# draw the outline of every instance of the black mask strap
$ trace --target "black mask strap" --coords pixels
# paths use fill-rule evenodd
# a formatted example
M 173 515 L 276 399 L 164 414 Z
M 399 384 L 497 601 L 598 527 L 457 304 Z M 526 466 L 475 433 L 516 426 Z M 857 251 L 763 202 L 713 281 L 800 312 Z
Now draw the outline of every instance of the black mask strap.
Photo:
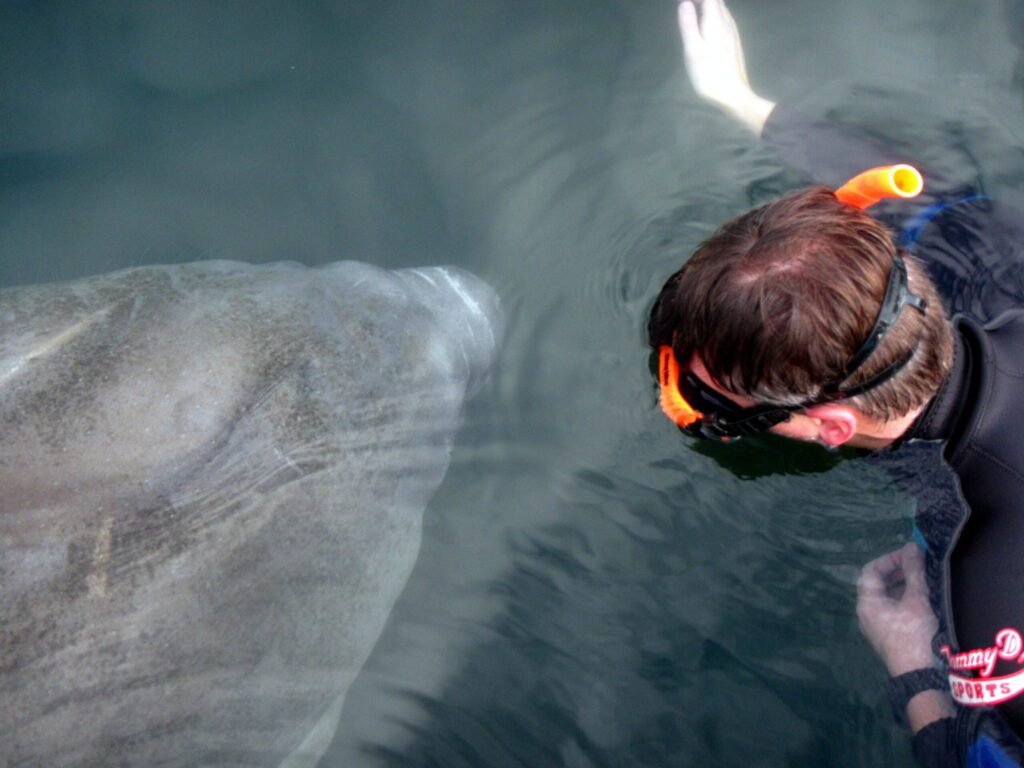
M 906 304 L 910 304 L 923 314 L 926 310 L 927 305 L 926 301 L 909 290 L 907 268 L 898 251 L 893 258 L 893 263 L 886 289 L 874 326 L 866 339 L 847 365 L 842 378 L 835 386 L 826 388 L 826 392 L 830 391 L 839 392 L 839 385 L 850 377 L 870 356 L 884 337 L 895 323 L 902 309 Z M 888 375 L 893 374 L 907 362 L 905 361 Z
M 850 398 L 860 395 L 877 387 L 889 380 L 910 362 L 914 355 L 914 350 L 910 350 L 897 360 L 870 378 L 855 387 L 843 389 L 835 389 L 828 387 L 823 390 L 822 396 L 813 404 L 820 404 L 837 400 Z

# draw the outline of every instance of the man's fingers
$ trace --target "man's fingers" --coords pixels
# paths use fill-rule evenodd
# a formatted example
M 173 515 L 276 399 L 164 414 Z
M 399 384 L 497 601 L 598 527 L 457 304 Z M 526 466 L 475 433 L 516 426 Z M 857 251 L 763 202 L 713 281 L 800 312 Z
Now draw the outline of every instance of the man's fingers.
M 925 562 L 924 554 L 915 542 L 909 542 L 900 552 L 907 591 L 911 593 L 928 595 L 928 590 L 926 581 Z
M 885 595 L 890 577 L 902 568 L 902 549 L 886 554 L 868 563 L 862 570 L 858 583 L 858 596 Z
M 705 26 L 710 26 L 715 29 L 724 29 L 729 28 L 729 21 L 730 15 L 722 0 L 703 0 L 701 7 L 702 14 L 702 20 Z
M 686 52 L 693 53 L 702 42 L 697 16 L 697 12 L 694 3 L 690 0 L 685 0 L 678 6 L 678 18 L 680 30 Z
M 858 598 L 870 597 L 885 593 L 885 580 L 878 569 L 875 565 L 878 561 L 874 561 L 863 568 L 857 584 Z
M 864 569 L 871 569 L 878 572 L 884 578 L 891 576 L 902 568 L 902 549 L 887 553 L 877 558 L 866 565 Z

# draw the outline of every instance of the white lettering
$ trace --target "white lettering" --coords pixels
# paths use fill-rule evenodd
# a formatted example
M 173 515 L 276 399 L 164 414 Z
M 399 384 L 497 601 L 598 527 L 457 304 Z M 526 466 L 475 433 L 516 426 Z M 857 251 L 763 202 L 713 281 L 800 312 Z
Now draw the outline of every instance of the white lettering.
M 993 645 L 986 648 L 974 649 L 959 653 L 954 653 L 948 644 L 940 649 L 941 653 L 947 658 L 950 669 L 958 671 L 977 670 L 982 678 L 988 678 L 994 673 L 996 665 L 999 659 L 1009 660 L 1013 659 L 1024 665 L 1024 642 L 1019 632 L 1011 628 L 1004 628 L 997 633 Z
M 995 644 L 999 649 L 1000 658 L 1009 659 L 1019 656 L 1022 650 L 1022 639 L 1020 633 L 1013 629 L 1009 628 L 1004 628 L 995 636 Z

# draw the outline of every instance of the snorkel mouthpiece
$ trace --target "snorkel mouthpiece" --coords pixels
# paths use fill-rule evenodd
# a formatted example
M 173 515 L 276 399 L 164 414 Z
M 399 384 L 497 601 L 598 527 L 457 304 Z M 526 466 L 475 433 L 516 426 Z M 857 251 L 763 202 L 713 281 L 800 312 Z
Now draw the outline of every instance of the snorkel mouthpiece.
M 887 198 L 913 198 L 923 190 L 923 177 L 915 167 L 904 164 L 878 167 L 864 171 L 848 181 L 835 191 L 836 198 L 846 204 L 861 209 L 866 209 Z

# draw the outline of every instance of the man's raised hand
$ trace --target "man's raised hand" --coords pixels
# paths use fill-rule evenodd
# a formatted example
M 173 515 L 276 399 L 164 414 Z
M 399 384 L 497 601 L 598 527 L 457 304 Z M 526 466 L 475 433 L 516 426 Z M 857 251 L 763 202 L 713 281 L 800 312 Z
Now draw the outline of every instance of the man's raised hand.
M 760 133 L 775 104 L 757 95 L 749 84 L 740 36 L 733 17 L 722 0 L 685 0 L 678 6 L 678 21 L 684 49 L 684 59 L 688 76 L 696 93 L 706 100 L 717 105 L 756 133 Z

